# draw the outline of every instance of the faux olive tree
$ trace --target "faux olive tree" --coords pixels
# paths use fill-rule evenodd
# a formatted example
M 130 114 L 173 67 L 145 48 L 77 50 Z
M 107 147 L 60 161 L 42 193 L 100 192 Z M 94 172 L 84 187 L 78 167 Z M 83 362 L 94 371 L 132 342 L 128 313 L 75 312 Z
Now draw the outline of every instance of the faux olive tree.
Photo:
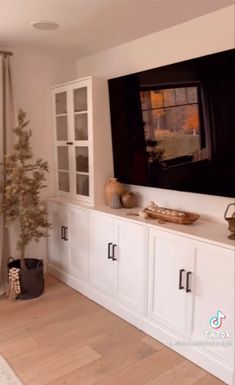
M 6 226 L 18 220 L 19 224 L 19 238 L 17 244 L 17 248 L 20 252 L 21 268 L 26 270 L 25 257 L 25 251 L 26 247 L 33 239 L 37 241 L 42 237 L 47 236 L 49 225 L 47 218 L 47 214 L 46 207 L 40 199 L 40 190 L 46 187 L 45 182 L 45 176 L 48 171 L 48 164 L 40 158 L 34 162 L 32 160 L 33 156 L 30 144 L 31 131 L 27 127 L 29 123 L 26 119 L 26 113 L 19 109 L 18 118 L 18 126 L 13 130 L 17 138 L 13 153 L 5 156 L 1 171 L 3 175 L 1 186 L 2 194 L 2 200 L 0 206 L 0 210 L 4 215 Z

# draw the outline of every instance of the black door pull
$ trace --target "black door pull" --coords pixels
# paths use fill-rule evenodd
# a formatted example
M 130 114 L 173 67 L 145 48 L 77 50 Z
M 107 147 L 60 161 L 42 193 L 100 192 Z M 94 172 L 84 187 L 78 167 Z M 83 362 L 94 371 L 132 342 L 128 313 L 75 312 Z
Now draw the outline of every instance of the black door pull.
M 114 244 L 113 243 L 112 250 L 112 257 L 113 261 L 116 261 L 117 259 L 115 256 L 115 247 L 118 245 Z
M 68 241 L 68 232 L 67 234 L 68 227 L 64 226 L 64 238 L 62 238 L 66 241 Z
M 189 271 L 188 273 L 187 271 L 186 280 L 186 291 L 187 293 L 192 291 L 191 290 L 189 287 L 189 283 L 190 279 L 189 278 L 192 274 L 193 273 Z
M 108 244 L 108 259 L 112 259 L 112 256 L 110 255 L 111 247 L 112 243 L 110 241 Z
M 63 239 L 63 238 L 64 234 L 63 236 L 64 230 L 64 226 L 61 226 L 61 239 Z
M 180 269 L 179 274 L 179 290 L 185 289 L 184 288 L 184 286 L 182 284 L 182 276 L 184 271 L 185 273 L 185 269 Z

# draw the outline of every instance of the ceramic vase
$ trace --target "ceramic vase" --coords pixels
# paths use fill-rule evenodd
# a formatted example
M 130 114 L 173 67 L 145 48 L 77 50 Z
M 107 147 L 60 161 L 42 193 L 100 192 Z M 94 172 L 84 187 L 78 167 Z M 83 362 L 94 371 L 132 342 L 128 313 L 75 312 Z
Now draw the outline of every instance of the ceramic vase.
M 121 198 L 121 202 L 124 208 L 131 208 L 135 207 L 136 203 L 135 194 L 132 192 L 125 191 L 122 195 Z
M 115 193 L 115 194 L 112 195 L 110 205 L 111 208 L 118 209 L 122 207 L 120 199 L 120 196 L 119 195 Z
M 120 197 L 124 192 L 125 191 L 124 187 L 121 183 L 117 181 L 117 178 L 110 178 L 106 181 L 105 188 L 105 200 L 107 205 L 111 206 L 112 198 L 113 195 L 116 194 Z

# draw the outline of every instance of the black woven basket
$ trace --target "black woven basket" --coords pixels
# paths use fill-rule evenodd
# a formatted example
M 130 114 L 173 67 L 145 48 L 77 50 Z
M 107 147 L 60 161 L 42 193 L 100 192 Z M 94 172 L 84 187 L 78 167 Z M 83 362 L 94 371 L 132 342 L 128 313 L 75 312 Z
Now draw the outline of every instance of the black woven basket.
M 44 291 L 44 283 L 43 264 L 42 260 L 30 258 L 25 258 L 25 263 L 28 270 L 22 269 L 21 270 L 20 259 L 14 260 L 9 261 L 8 266 L 8 271 L 12 268 L 20 268 L 20 278 L 21 294 L 16 298 L 24 300 L 36 298 L 40 296 Z

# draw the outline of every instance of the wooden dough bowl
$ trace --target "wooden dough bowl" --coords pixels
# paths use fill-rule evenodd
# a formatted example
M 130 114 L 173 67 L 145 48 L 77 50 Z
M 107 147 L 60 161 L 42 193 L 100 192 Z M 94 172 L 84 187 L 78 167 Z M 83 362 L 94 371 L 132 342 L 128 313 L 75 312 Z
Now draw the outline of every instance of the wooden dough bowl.
M 174 210 L 176 214 L 177 213 L 182 213 L 185 215 L 183 216 L 173 216 L 168 214 L 158 213 L 147 209 L 147 208 L 143 210 L 148 214 L 148 216 L 151 218 L 161 221 L 171 222 L 181 224 L 191 224 L 197 220 L 198 218 L 199 220 L 200 215 L 193 213 L 181 211 Z M 168 210 L 169 209 L 161 208 L 162 209 Z

